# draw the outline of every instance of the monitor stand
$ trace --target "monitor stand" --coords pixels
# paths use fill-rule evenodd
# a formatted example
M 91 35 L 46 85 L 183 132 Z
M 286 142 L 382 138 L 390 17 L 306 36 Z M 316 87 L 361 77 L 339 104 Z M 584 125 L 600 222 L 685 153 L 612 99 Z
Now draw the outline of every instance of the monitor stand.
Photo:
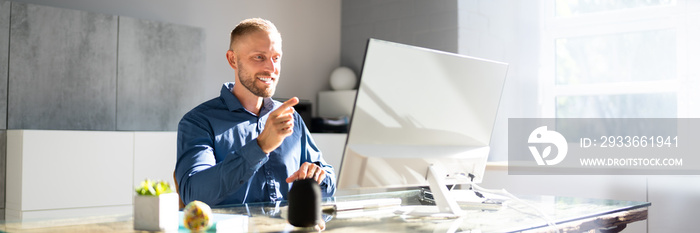
M 447 188 L 444 178 L 446 177 L 437 175 L 440 174 L 435 170 L 435 166 L 431 165 L 430 164 L 427 176 L 427 180 L 439 213 L 443 213 L 452 214 L 458 216 L 462 215 L 464 211 L 460 207 L 457 202 L 451 194 Z
M 404 213 L 406 214 L 416 216 L 426 216 L 441 217 L 456 218 L 463 215 L 464 211 L 460 207 L 455 199 L 447 188 L 445 180 L 445 177 L 437 175 L 439 174 L 433 165 L 430 165 L 427 176 L 427 180 L 436 206 L 411 206 L 412 208 Z

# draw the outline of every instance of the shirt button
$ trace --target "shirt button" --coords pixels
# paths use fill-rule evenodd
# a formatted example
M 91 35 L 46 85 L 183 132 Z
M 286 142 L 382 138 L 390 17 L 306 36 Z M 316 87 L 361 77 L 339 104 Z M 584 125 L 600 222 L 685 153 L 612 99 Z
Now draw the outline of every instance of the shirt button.
M 244 182 L 245 181 L 241 180 L 240 179 L 239 184 L 243 184 Z

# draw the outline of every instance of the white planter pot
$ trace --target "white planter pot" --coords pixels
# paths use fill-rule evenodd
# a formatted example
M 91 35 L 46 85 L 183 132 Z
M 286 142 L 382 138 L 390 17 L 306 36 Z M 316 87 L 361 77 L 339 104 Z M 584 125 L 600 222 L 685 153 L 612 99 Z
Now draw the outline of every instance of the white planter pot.
M 156 196 L 148 196 L 134 195 L 134 230 L 157 231 L 178 231 L 178 200 L 179 196 L 175 193 L 169 193 Z

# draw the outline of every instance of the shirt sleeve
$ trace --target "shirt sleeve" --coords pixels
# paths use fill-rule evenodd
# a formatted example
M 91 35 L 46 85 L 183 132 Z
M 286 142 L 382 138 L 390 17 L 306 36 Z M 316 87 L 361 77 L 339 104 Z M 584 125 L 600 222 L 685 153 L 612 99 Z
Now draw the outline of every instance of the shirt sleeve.
M 239 149 L 230 153 L 223 161 L 217 164 L 214 152 L 214 135 L 209 125 L 204 119 L 199 119 L 191 114 L 186 114 L 178 125 L 177 148 L 177 161 L 175 173 L 179 187 L 179 194 L 185 204 L 197 199 L 210 205 L 216 205 L 238 190 L 268 159 L 268 154 L 264 153 L 255 139 Z
M 298 114 L 294 114 L 298 117 L 297 122 L 301 122 L 300 125 L 303 130 L 302 141 L 305 146 L 305 152 L 303 155 L 308 159 L 301 162 L 310 162 L 314 163 L 322 168 L 326 172 L 326 176 L 324 180 L 320 184 L 322 196 L 325 197 L 330 197 L 334 195 L 336 190 L 336 177 L 334 167 L 325 161 L 320 150 L 316 145 L 311 135 L 300 116 Z

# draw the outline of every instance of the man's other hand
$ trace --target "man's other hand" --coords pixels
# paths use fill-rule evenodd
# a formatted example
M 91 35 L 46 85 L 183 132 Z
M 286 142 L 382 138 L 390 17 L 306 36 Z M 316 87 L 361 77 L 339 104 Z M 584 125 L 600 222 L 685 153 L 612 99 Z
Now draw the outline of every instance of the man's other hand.
M 294 111 L 293 106 L 299 103 L 299 99 L 297 97 L 293 97 L 286 101 L 277 109 L 269 114 L 268 118 L 265 124 L 265 127 L 258 137 L 258 144 L 265 153 L 269 153 L 281 145 L 282 141 L 288 136 L 292 134 L 294 125 L 293 115 Z
M 326 172 L 322 168 L 317 165 L 313 163 L 306 162 L 302 164 L 298 171 L 295 172 L 285 180 L 288 184 L 296 180 L 300 180 L 310 178 L 314 179 L 319 184 L 324 180 L 326 176 Z

